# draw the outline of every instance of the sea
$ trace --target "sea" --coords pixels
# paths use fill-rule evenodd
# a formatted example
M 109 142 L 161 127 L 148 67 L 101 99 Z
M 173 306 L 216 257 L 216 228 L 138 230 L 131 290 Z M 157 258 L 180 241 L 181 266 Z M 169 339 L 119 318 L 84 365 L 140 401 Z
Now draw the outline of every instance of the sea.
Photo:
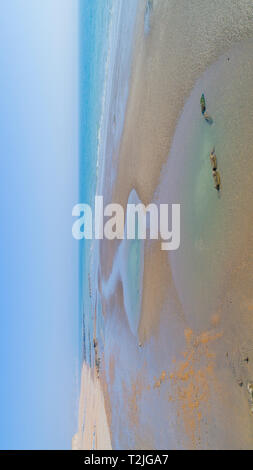
M 120 140 L 123 130 L 131 70 L 134 31 L 138 4 L 138 0 L 80 0 L 80 22 L 79 26 L 80 46 L 80 85 L 79 174 L 79 202 L 88 204 L 94 209 L 95 194 L 100 195 L 103 187 L 104 169 L 105 161 L 112 158 L 112 150 Z M 102 306 L 98 286 L 99 240 L 82 240 L 80 244 L 79 267 L 79 299 L 80 321 L 80 361 L 85 360 L 88 365 L 93 366 L 96 360 L 95 356 L 94 341 L 99 341 L 100 352 L 103 351 L 104 338 L 103 334 L 104 330 Z M 112 112 L 115 117 L 113 137 L 110 131 L 110 116 Z M 109 135 L 113 141 L 108 143 Z

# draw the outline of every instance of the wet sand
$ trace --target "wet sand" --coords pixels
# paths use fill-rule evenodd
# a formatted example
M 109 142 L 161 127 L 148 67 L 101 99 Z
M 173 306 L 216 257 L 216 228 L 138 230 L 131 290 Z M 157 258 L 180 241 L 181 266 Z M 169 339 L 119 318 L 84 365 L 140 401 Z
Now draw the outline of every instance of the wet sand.
M 241 7 L 228 1 L 218 1 L 215 8 L 208 0 L 201 1 L 181 2 L 154 1 L 150 17 L 150 30 L 147 36 L 144 26 L 146 2 L 141 0 L 138 16 L 132 71 L 124 128 L 120 146 L 114 153 L 113 168 L 117 167 L 117 176 L 112 191 L 108 190 L 112 172 L 112 162 L 109 158 L 105 170 L 104 192 L 105 202 L 116 201 L 125 207 L 131 190 L 135 189 L 143 203 L 147 204 L 156 199 L 156 191 L 162 175 L 162 170 L 167 161 L 176 126 L 184 105 L 196 81 L 208 66 L 212 63 L 234 43 L 253 34 L 249 18 L 253 11 L 252 2 L 243 0 Z M 147 246 L 145 258 L 145 266 L 153 265 L 149 256 L 157 257 L 158 276 L 155 269 L 144 269 L 143 311 L 145 311 L 145 321 L 140 324 L 140 335 L 143 341 L 156 326 L 157 312 L 166 301 L 166 280 L 163 286 L 161 279 L 167 280 L 171 275 L 170 268 L 165 257 L 159 253 L 160 247 L 152 245 L 152 251 Z M 118 244 L 105 241 L 101 244 L 102 270 L 103 277 L 108 278 L 111 272 L 114 257 Z M 157 309 L 157 296 L 160 304 Z M 158 287 L 160 292 L 155 296 Z M 150 325 L 151 331 L 146 325 Z M 173 198 L 171 202 L 176 202 Z
M 112 159 L 105 161 L 103 188 L 105 203 L 112 201 L 125 205 L 133 188 L 142 202 L 182 203 L 182 242 L 179 251 L 170 255 L 160 250 L 160 241 L 145 242 L 145 249 L 141 311 L 138 328 L 132 329 L 125 306 L 124 292 L 128 281 L 115 266 L 120 243 L 105 240 L 101 243 L 97 285 L 100 290 L 105 318 L 103 363 L 107 398 L 110 402 L 110 427 L 112 447 L 116 449 L 253 449 L 253 418 L 247 385 L 253 378 L 252 277 L 252 198 L 253 154 L 252 125 L 253 94 L 251 88 L 253 77 L 252 55 L 253 43 L 245 40 L 253 35 L 252 17 L 253 6 L 251 1 L 232 2 L 227 0 L 212 2 L 206 0 L 176 1 L 155 0 L 150 2 L 149 25 L 147 29 L 146 2 L 140 0 L 128 101 L 122 138 L 119 147 L 115 146 Z M 213 186 L 209 157 L 213 144 L 216 149 L 222 184 L 220 198 Z M 199 101 L 203 90 L 207 96 L 208 109 L 214 120 L 213 126 L 208 126 L 201 116 Z M 111 292 L 103 291 L 114 272 L 118 272 Z

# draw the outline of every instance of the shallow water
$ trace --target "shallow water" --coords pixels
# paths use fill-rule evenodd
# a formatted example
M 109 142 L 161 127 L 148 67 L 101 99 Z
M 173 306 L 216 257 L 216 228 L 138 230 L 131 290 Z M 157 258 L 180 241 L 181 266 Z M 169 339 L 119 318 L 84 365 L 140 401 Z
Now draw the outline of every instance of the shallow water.
M 136 228 L 135 239 L 131 240 L 126 240 L 127 224 L 126 220 L 124 235 L 124 238 L 121 242 L 115 257 L 111 274 L 107 282 L 103 281 L 102 286 L 103 295 L 107 300 L 114 295 L 115 289 L 118 283 L 121 282 L 123 291 L 124 306 L 130 329 L 135 336 L 137 337 L 141 311 L 142 295 L 142 289 L 144 266 L 144 240 L 139 240 L 137 235 L 138 231 L 138 225 L 136 222 Z M 135 190 L 134 190 L 129 194 L 128 204 L 137 204 L 141 203 Z
M 116 372 L 112 381 L 107 368 L 107 374 L 113 406 L 112 418 L 113 442 L 114 448 L 142 448 L 147 449 L 172 448 L 194 448 L 250 446 L 252 425 L 247 407 L 247 397 L 241 396 L 237 381 L 243 373 L 248 380 L 249 370 L 243 371 L 231 361 L 231 366 L 224 363 L 227 351 L 232 351 L 239 363 L 237 348 L 233 349 L 239 340 L 248 342 L 251 332 L 241 324 L 245 316 L 245 298 L 248 303 L 248 282 L 238 279 L 238 288 L 234 294 L 229 289 L 230 272 L 244 257 L 250 241 L 249 214 L 253 203 L 252 180 L 253 162 L 251 156 L 253 152 L 253 138 L 250 124 L 253 120 L 252 109 L 253 94 L 251 88 L 253 77 L 253 69 L 248 60 L 253 47 L 253 41 L 249 40 L 236 46 L 229 52 L 230 60 L 228 65 L 227 55 L 220 58 L 197 82 L 185 106 L 177 127 L 167 165 L 164 171 L 157 195 L 158 200 L 170 203 L 181 203 L 182 239 L 180 250 L 170 254 L 173 277 L 185 319 L 172 315 L 181 309 L 170 297 L 170 284 L 167 291 L 170 301 L 165 304 L 159 330 L 142 348 L 138 348 L 136 338 L 128 333 L 128 326 L 115 306 L 111 311 L 111 316 L 106 325 L 106 337 L 111 339 L 106 351 L 106 363 L 109 364 L 112 356 L 117 357 Z M 215 144 L 222 185 L 220 197 L 214 189 L 209 154 Z M 193 346 L 184 340 L 188 327 L 197 335 L 204 331 L 203 351 L 193 341 Z M 213 125 L 209 126 L 201 116 L 199 100 L 202 92 L 205 93 L 208 111 L 213 118 Z M 179 370 L 187 370 L 186 376 L 179 372 L 178 379 L 161 381 L 159 377 L 174 371 L 178 364 Z M 221 304 L 224 310 L 219 312 L 222 326 L 214 327 L 211 320 Z M 213 344 L 204 343 L 209 334 L 222 339 Z M 217 368 L 214 375 L 207 375 L 213 366 L 212 359 Z M 233 403 L 241 406 L 239 416 L 236 407 L 230 408 Z M 204 417 L 199 425 L 198 413 Z M 202 382 L 198 390 L 199 376 Z M 120 346 L 116 340 L 120 336 Z
M 252 201 L 252 184 L 251 180 L 252 170 L 253 135 L 251 131 L 253 95 L 252 88 L 253 66 L 248 59 L 251 55 L 253 44 L 251 39 L 236 46 L 218 60 L 213 66 L 209 67 L 203 76 L 199 79 L 186 104 L 176 130 L 166 172 L 164 176 L 165 182 L 161 193 L 165 198 L 165 190 L 169 201 L 181 204 L 181 247 L 177 252 L 171 253 L 170 258 L 172 262 L 173 276 L 185 311 L 195 326 L 202 327 L 217 307 L 218 300 L 222 292 L 227 273 L 235 261 L 248 237 L 247 222 Z M 221 190 L 219 194 L 214 188 L 209 155 L 215 145 L 218 167 L 221 177 Z M 212 126 L 208 125 L 200 114 L 199 98 L 204 91 L 207 101 L 207 108 L 214 121 Z M 203 316 L 203 306 L 205 306 L 205 316 Z

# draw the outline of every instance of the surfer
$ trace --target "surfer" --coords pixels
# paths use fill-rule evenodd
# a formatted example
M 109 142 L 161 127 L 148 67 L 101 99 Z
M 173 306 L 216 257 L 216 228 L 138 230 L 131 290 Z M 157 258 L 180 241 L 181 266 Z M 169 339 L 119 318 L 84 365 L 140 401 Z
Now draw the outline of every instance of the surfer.
M 212 170 L 217 170 L 217 158 L 215 152 L 215 148 L 213 148 L 212 152 L 210 154 L 210 159 Z
M 213 177 L 215 185 L 215 189 L 218 191 L 220 191 L 220 175 L 218 171 L 219 170 L 213 170 Z

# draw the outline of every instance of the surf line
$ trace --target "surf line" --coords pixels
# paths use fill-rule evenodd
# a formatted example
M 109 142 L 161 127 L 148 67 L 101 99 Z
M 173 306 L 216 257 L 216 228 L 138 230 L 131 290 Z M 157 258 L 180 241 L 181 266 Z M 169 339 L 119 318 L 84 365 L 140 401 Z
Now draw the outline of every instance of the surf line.
M 176 251 L 180 246 L 180 204 L 158 204 L 152 203 L 147 206 L 141 203 L 136 204 L 128 203 L 126 209 L 126 214 L 121 204 L 112 203 L 104 206 L 103 196 L 95 196 L 94 212 L 89 204 L 77 204 L 73 207 L 72 216 L 77 218 L 72 226 L 72 235 L 76 240 L 89 239 L 103 240 L 105 238 L 108 240 L 122 239 L 133 240 L 135 239 L 144 240 L 148 238 L 154 240 L 162 239 L 161 250 L 168 251 Z

